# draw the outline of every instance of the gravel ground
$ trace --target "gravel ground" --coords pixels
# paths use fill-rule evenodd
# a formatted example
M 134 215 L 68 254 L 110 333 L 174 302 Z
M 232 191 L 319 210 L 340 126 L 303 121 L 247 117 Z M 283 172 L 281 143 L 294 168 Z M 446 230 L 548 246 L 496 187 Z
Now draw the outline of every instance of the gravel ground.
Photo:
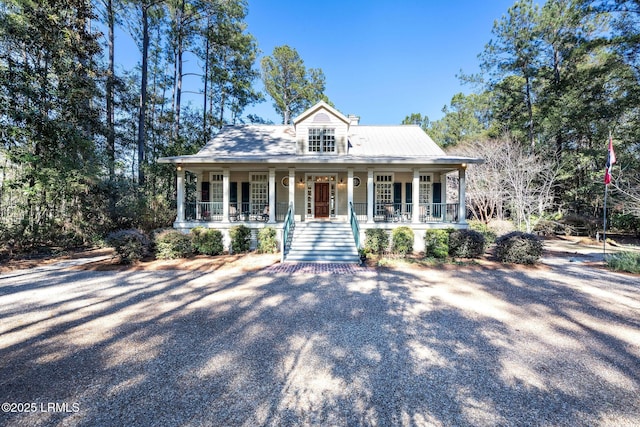
M 271 267 L 254 272 L 220 271 L 210 273 L 179 271 L 82 271 L 65 266 L 0 274 L 0 400 L 3 404 L 0 425 L 23 426 L 163 426 L 348 425 L 509 426 L 640 426 L 640 279 L 576 263 L 555 261 L 535 268 L 483 266 L 463 266 L 430 269 L 302 268 Z

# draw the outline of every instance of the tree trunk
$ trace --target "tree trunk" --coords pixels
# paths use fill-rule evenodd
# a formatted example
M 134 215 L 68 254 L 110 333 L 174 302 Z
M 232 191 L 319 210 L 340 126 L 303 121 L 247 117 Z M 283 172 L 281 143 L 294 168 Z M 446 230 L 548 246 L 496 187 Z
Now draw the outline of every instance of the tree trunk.
M 531 80 L 528 75 L 526 78 L 526 100 L 528 115 L 529 122 L 528 129 L 528 133 L 530 145 L 533 149 L 535 147 L 534 130 L 533 115 L 531 93 Z
M 185 5 L 185 1 L 182 0 L 179 12 L 176 17 L 177 35 L 177 49 L 176 64 L 177 68 L 176 79 L 176 94 L 175 111 L 174 134 L 175 138 L 179 138 L 180 126 L 181 95 L 182 88 L 183 68 L 183 59 L 182 61 L 184 47 L 183 46 L 184 41 L 183 32 Z
M 113 182 L 115 178 L 115 138 L 114 97 L 115 61 L 114 63 L 115 38 L 114 34 L 115 20 L 113 5 L 113 0 L 107 0 L 108 41 L 108 47 L 109 51 L 108 56 L 109 66 L 106 84 L 106 102 L 107 136 L 106 146 L 109 178 L 109 182 Z M 110 205 L 115 203 L 115 199 L 110 200 Z
M 145 184 L 144 166 L 145 160 L 145 141 L 146 131 L 145 122 L 147 98 L 148 58 L 149 37 L 148 4 L 141 5 L 142 10 L 143 32 L 142 57 L 141 84 L 141 88 L 139 108 L 138 131 L 137 145 L 138 159 L 138 183 L 140 187 Z
M 206 33 L 205 50 L 205 65 L 204 76 L 203 115 L 203 134 L 204 144 L 208 143 L 209 135 L 207 124 L 207 102 L 209 74 L 209 65 L 210 43 L 209 38 L 211 26 L 211 19 L 209 16 Z

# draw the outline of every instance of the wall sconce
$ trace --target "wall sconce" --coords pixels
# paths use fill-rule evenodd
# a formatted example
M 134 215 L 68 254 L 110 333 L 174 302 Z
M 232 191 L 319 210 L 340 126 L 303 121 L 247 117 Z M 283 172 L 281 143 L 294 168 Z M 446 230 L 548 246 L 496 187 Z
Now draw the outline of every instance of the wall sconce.
M 182 166 L 178 165 L 177 167 L 177 171 L 181 171 L 182 170 Z
M 467 164 L 466 163 L 462 163 L 461 166 L 462 168 L 466 168 L 467 166 Z
M 304 186 L 304 182 L 303 178 L 300 178 L 298 182 L 299 187 L 300 186 Z
M 338 185 L 344 185 L 345 183 L 343 179 L 341 178 L 338 183 Z

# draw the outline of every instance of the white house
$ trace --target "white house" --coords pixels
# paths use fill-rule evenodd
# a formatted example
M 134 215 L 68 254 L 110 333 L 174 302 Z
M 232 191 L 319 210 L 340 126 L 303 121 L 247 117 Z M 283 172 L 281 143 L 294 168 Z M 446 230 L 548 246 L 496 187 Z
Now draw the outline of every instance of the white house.
M 416 237 L 414 249 L 424 250 L 423 231 L 430 228 L 466 228 L 465 185 L 465 170 L 469 163 L 480 163 L 482 159 L 447 155 L 420 127 L 413 125 L 379 126 L 359 125 L 359 117 L 344 115 L 322 101 L 295 118 L 293 125 L 250 125 L 226 126 L 196 154 L 161 158 L 158 162 L 175 164 L 177 168 L 177 217 L 173 227 L 185 230 L 198 226 L 217 228 L 228 236 L 228 228 L 240 223 L 256 230 L 269 224 L 280 229 L 286 228 L 285 218 L 291 207 L 291 221 L 300 222 L 317 221 L 350 222 L 352 211 L 362 234 L 369 228 L 391 229 L 400 225 L 411 226 Z M 185 200 L 185 175 L 187 171 L 195 174 L 197 183 L 196 200 Z M 455 172 L 458 177 L 457 199 L 447 201 L 446 175 Z

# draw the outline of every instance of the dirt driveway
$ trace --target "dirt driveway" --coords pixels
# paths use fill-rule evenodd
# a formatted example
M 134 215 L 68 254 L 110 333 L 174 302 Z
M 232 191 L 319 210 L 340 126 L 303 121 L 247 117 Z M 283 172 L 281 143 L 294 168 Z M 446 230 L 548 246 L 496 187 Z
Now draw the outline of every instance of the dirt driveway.
M 60 266 L 1 274 L 0 283 L 0 425 L 122 426 L 147 425 L 221 426 L 246 425 L 427 425 L 484 426 L 495 425 L 640 426 L 640 280 L 636 277 L 613 273 L 578 262 L 554 260 L 536 268 L 507 268 L 485 265 L 400 270 L 350 267 L 269 267 L 249 272 L 239 269 L 208 271 L 89 271 Z

